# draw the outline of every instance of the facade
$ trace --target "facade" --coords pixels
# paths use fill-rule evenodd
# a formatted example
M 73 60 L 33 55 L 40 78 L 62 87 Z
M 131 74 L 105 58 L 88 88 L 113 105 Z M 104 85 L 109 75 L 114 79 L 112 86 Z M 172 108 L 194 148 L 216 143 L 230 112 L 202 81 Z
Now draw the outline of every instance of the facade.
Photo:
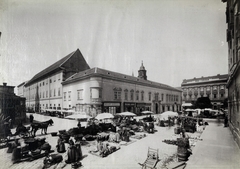
M 63 107 L 76 107 L 76 111 L 83 112 L 91 112 L 93 116 L 100 112 L 108 112 L 114 114 L 122 112 L 127 111 L 135 113 L 139 115 L 142 111 L 147 110 L 153 111 L 155 113 L 159 113 L 170 110 L 173 111 L 179 111 L 181 107 L 181 91 L 167 85 L 162 84 L 146 80 L 146 72 L 142 65 L 140 69 L 144 71 L 142 73 L 140 70 L 138 77 L 134 77 L 98 68 L 93 68 L 79 73 L 74 75 L 61 84 L 63 84 Z
M 182 94 L 182 100 L 184 104 L 189 103 L 193 104 L 200 97 L 208 97 L 213 105 L 213 107 L 212 108 L 217 110 L 220 109 L 224 101 L 224 100 L 228 98 L 228 92 L 226 86 L 228 75 L 226 74 L 222 75 L 218 74 L 219 75 L 198 78 L 188 79 L 184 79 L 181 85 L 183 93 Z
M 25 83 L 19 84 L 18 90 L 20 93 L 23 92 L 23 95 L 26 99 L 26 106 L 29 111 L 33 111 L 38 112 L 46 110 L 44 109 L 49 109 L 62 110 L 62 85 L 61 83 L 69 77 L 78 72 L 84 70 L 89 69 L 89 67 L 78 48 L 77 50 L 71 53 L 42 71 L 34 76 L 32 79 Z
M 79 49 L 70 54 L 34 76 L 31 80 L 18 86 L 18 90 L 20 94 L 23 93 L 23 95 L 26 99 L 26 106 L 30 109 L 37 112 L 44 111 L 48 109 L 60 110 L 65 109 L 73 109 L 77 112 L 86 112 L 93 116 L 102 112 L 109 112 L 113 114 L 125 111 L 133 112 L 138 114 L 142 111 L 146 110 L 150 110 L 156 113 L 160 113 L 168 110 L 179 111 L 181 107 L 181 90 L 172 87 L 167 85 L 147 80 L 146 70 L 142 63 L 137 77 L 122 74 L 98 68 L 90 68 L 83 57 Z
M 5 118 L 9 116 L 12 120 L 13 123 L 17 124 L 21 121 L 24 121 L 26 117 L 25 104 L 25 98 L 20 97 L 15 95 L 14 90 L 15 86 L 7 86 L 6 82 L 2 84 L 4 85 L 0 85 L 0 112 L 1 116 Z
M 239 0 L 223 0 L 221 1 L 226 2 L 226 18 L 227 28 L 226 35 L 227 33 L 228 51 L 228 66 L 229 78 L 227 82 L 227 86 L 229 95 L 228 110 L 229 126 L 238 145 L 240 146 L 240 67 L 240 33 L 240 4 Z

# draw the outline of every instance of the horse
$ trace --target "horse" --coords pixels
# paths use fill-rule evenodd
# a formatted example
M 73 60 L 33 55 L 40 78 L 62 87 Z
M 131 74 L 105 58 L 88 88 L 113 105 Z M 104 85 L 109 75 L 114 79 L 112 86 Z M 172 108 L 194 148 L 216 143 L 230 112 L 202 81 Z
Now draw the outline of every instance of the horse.
M 36 133 L 36 132 L 38 129 L 42 129 L 41 132 L 42 135 L 44 130 L 45 135 L 46 133 L 47 135 L 47 130 L 48 126 L 53 124 L 54 123 L 52 119 L 50 119 L 50 120 L 42 122 L 37 123 L 33 123 L 31 124 L 32 130 L 31 131 L 31 135 L 35 137 Z

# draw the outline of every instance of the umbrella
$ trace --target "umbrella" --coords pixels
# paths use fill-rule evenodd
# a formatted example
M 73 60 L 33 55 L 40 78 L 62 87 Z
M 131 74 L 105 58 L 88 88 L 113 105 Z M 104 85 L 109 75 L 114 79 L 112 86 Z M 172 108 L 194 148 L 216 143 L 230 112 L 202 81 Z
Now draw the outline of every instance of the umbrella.
M 153 112 L 149 111 L 144 111 L 140 113 L 144 114 L 155 114 Z
M 137 115 L 131 112 L 121 112 L 123 113 L 119 113 L 116 115 L 125 116 L 135 116 Z
M 193 109 L 187 109 L 184 111 L 196 111 Z
M 161 119 L 165 119 L 163 118 L 168 119 L 168 117 L 177 116 L 178 116 L 178 113 L 177 112 L 167 111 L 165 112 L 164 112 L 161 114 L 160 115 Z
M 65 111 L 69 113 L 74 113 L 75 111 L 70 109 Z
M 113 118 L 115 117 L 110 113 L 101 113 L 99 114 L 94 118 L 98 120 L 104 119 L 108 119 Z
M 67 116 L 64 118 L 73 119 L 87 119 L 92 118 L 92 117 L 86 114 L 72 114 L 74 115 Z

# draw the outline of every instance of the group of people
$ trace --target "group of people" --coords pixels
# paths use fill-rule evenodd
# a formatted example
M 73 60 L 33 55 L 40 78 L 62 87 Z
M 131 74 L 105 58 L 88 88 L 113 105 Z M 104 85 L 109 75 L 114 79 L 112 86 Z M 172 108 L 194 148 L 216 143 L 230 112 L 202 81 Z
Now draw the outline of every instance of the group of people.
M 69 145 L 67 152 L 67 159 L 64 161 L 68 164 L 73 163 L 75 163 L 81 160 L 83 156 L 82 153 L 81 144 L 80 139 L 76 139 L 75 142 L 71 139 L 68 141 Z M 57 142 L 57 152 L 62 153 L 66 152 L 65 143 L 65 142 L 61 135 L 59 135 L 59 138 Z

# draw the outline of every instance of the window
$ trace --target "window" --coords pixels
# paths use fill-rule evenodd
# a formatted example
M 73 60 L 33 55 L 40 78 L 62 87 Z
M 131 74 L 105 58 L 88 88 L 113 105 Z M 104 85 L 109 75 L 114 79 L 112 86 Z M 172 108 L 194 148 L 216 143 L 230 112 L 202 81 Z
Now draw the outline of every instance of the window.
M 54 98 L 56 95 L 56 89 L 54 89 Z
M 41 98 L 41 91 L 39 94 L 39 98 Z
M 52 90 L 50 90 L 50 97 L 52 97 Z
M 121 99 L 121 91 L 114 91 L 114 99 L 117 100 Z
M 58 88 L 58 96 L 61 96 L 60 88 Z
M 68 100 L 71 101 L 71 91 L 68 91 Z
M 46 98 L 48 98 L 48 91 L 46 91 Z
M 49 83 L 52 83 L 52 81 L 53 80 L 49 79 Z
M 162 96 L 161 100 L 164 101 L 164 94 L 162 94 Z
M 134 90 L 131 90 L 130 93 L 130 98 L 132 102 L 134 99 Z
M 144 101 L 144 91 L 142 91 L 141 94 L 141 100 Z
M 78 100 L 82 100 L 83 98 L 83 90 L 78 90 L 77 93 L 77 98 Z
M 155 101 L 158 101 L 159 99 L 159 93 L 155 93 Z
M 114 99 L 116 100 L 120 100 L 121 98 L 121 93 L 122 89 L 120 88 L 115 88 L 113 89 L 114 91 Z
M 43 81 L 43 85 L 44 87 L 44 83 Z
M 136 91 L 136 99 L 138 102 L 139 98 L 139 91 Z
M 222 99 L 224 96 L 224 94 L 221 94 Z
M 149 101 L 151 101 L 151 92 L 149 92 Z
M 91 88 L 90 91 L 90 97 L 93 99 L 98 99 L 102 97 L 102 93 L 101 88 Z
M 125 97 L 124 96 L 125 100 L 128 100 L 128 90 L 126 90 L 128 89 L 124 90 L 124 95 Z
M 224 90 L 224 86 L 222 84 L 220 87 L 220 90 Z
M 64 101 L 66 101 L 66 92 L 64 92 Z
M 217 98 L 216 94 L 214 94 L 214 98 Z

